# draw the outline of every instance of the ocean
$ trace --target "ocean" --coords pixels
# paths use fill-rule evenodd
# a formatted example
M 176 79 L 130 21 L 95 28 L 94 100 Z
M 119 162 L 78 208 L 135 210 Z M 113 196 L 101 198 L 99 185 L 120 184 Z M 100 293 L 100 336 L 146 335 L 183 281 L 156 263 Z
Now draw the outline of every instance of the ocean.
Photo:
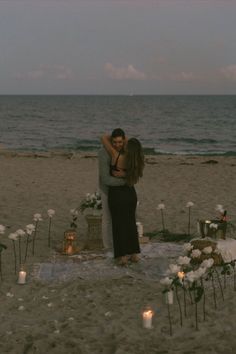
M 143 145 L 146 154 L 236 155 L 236 96 L 193 96 L 189 95 L 179 96 L 131 96 L 0 96 L 0 146 L 5 149 L 21 151 L 45 151 L 58 149 L 62 150 L 85 151 L 97 151 L 100 146 L 100 138 L 102 134 L 109 133 L 115 128 L 119 127 L 125 130 L 128 137 L 137 137 Z

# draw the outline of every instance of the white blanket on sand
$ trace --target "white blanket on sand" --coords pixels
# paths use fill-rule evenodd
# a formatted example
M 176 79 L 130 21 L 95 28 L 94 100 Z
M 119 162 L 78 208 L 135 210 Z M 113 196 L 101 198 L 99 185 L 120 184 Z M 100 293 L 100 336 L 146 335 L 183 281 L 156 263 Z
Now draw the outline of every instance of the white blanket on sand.
M 236 260 L 236 240 L 234 239 L 228 238 L 225 240 L 218 240 L 217 244 L 217 248 L 221 254 L 224 262 L 231 262 L 232 260 Z

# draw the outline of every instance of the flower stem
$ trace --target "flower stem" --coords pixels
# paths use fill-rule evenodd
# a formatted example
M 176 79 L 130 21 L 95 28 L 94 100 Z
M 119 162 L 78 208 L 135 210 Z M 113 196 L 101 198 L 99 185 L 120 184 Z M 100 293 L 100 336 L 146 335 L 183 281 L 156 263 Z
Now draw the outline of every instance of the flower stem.
M 175 288 L 176 296 L 179 308 L 180 316 L 180 323 L 181 327 L 183 326 L 182 311 L 181 305 L 178 293 L 177 286 L 175 286 Z
M 197 304 L 198 304 L 196 300 L 195 301 L 195 326 L 196 330 L 200 329 L 198 327 L 198 308 Z M 196 299 L 196 294 L 195 297 Z
M 165 229 L 164 218 L 164 214 L 162 208 L 161 211 L 162 224 L 163 232 Z
M 173 333 L 172 330 L 172 324 L 170 312 L 170 306 L 168 300 L 167 302 L 168 316 L 169 321 L 170 335 L 171 337 Z
M 227 286 L 226 281 L 226 274 L 224 272 L 224 289 L 226 289 L 226 284 Z
M 203 280 L 201 277 L 201 285 L 203 289 L 203 319 L 205 322 L 206 318 L 206 314 L 205 307 L 206 301 L 205 290 L 203 282 Z
M 217 309 L 216 296 L 215 286 L 214 281 L 214 277 L 212 273 L 211 277 L 212 281 L 213 292 L 214 302 L 215 309 Z
M 13 244 L 13 248 L 14 258 L 14 265 L 15 273 L 16 275 L 17 265 L 17 260 L 16 251 L 15 242 L 16 241 L 12 240 Z
M 184 284 L 184 280 L 183 279 L 183 284 L 184 298 L 184 314 L 186 318 L 187 316 L 186 301 L 186 289 Z
M 191 291 L 189 290 L 188 292 L 189 294 L 191 305 L 193 305 L 192 294 L 191 296 Z
M 21 264 L 21 236 L 19 236 L 19 240 L 18 244 L 19 248 L 19 264 Z
M 33 257 L 35 253 L 35 243 L 37 232 L 38 221 L 36 221 L 35 224 L 35 229 L 33 237 L 32 252 Z
M 50 247 L 51 243 L 51 218 L 50 216 L 49 222 L 48 237 L 48 247 Z
M 221 282 L 218 271 L 215 269 L 215 270 L 217 277 L 218 283 L 220 288 L 221 294 L 223 300 L 224 302 L 224 297 L 223 290 Z
M 28 253 L 28 249 L 29 237 L 31 235 L 27 234 L 26 244 L 25 255 L 24 262 L 25 264 Z
M 190 237 L 190 227 L 191 213 L 191 207 L 189 207 L 189 211 L 188 220 L 188 234 Z
M 1 280 L 3 280 L 2 269 L 2 253 L 0 250 L 0 274 Z
M 236 274 L 235 269 L 235 265 L 234 263 L 233 272 L 233 277 L 234 287 L 234 291 L 236 291 Z

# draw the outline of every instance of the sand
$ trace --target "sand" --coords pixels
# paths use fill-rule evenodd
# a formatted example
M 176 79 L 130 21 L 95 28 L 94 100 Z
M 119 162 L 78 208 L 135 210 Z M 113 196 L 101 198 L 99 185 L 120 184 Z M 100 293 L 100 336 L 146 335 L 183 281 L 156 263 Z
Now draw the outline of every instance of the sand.
M 7 245 L 7 250 L 2 251 L 2 267 L 3 279 L 0 283 L 0 333 L 1 337 L 0 354 L 47 353 L 83 353 L 137 354 L 142 353 L 234 353 L 236 349 L 236 340 L 234 334 L 236 329 L 235 318 L 236 294 L 228 282 L 224 302 L 218 294 L 217 302 L 218 308 L 214 309 L 211 291 L 207 299 L 207 317 L 205 323 L 199 308 L 199 331 L 195 330 L 194 307 L 188 304 L 188 318 L 184 320 L 184 326 L 180 326 L 178 308 L 176 301 L 171 308 L 173 324 L 173 336 L 169 335 L 167 311 L 159 281 L 165 272 L 166 266 L 182 252 L 180 244 L 175 244 L 152 242 L 142 247 L 142 256 L 139 264 L 123 268 L 117 267 L 114 262 L 101 251 L 83 252 L 73 257 L 63 256 L 56 252 L 61 246 L 64 231 L 70 226 L 70 209 L 77 207 L 85 193 L 96 191 L 98 176 L 96 154 L 52 152 L 38 154 L 26 153 L 17 153 L 2 151 L 0 155 L 1 170 L 0 175 L 1 196 L 0 203 L 0 224 L 7 226 L 5 235 L 1 235 L 1 242 Z M 140 205 L 138 209 L 138 219 L 144 224 L 144 233 L 162 229 L 160 212 L 156 208 L 159 203 L 164 202 L 166 206 L 165 213 L 166 227 L 173 232 L 186 232 L 188 217 L 186 202 L 193 201 L 191 231 L 196 234 L 196 219 L 201 218 L 209 218 L 215 215 L 215 204 L 223 204 L 235 224 L 236 218 L 236 190 L 235 186 L 236 158 L 181 156 L 147 156 L 146 160 L 145 175 L 136 188 Z M 28 279 L 26 285 L 18 285 L 16 281 L 12 243 L 8 238 L 8 234 L 32 222 L 32 218 L 34 213 L 41 213 L 44 220 L 39 224 L 35 256 L 31 255 L 31 242 L 27 262 Z M 142 327 L 141 312 L 148 304 L 155 312 L 153 319 L 153 328 L 149 330 Z M 82 247 L 86 239 L 87 224 L 83 215 L 79 215 L 78 222 L 79 243 Z M 56 214 L 52 221 L 52 248 L 47 247 L 48 221 L 46 213 L 49 208 L 55 209 Z

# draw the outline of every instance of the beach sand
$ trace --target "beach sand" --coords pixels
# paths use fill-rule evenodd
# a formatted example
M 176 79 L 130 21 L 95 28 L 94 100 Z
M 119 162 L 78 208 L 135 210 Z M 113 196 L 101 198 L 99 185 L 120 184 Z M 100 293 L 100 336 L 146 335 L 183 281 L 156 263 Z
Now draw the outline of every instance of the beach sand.
M 181 253 L 180 245 L 174 244 L 151 242 L 143 248 L 144 252 L 139 264 L 120 269 L 101 251 L 84 252 L 74 257 L 63 256 L 56 252 L 61 246 L 64 232 L 70 225 L 70 209 L 77 207 L 87 191 L 93 193 L 97 188 L 98 182 L 97 158 L 95 154 L 50 152 L 38 154 L 0 151 L 1 170 L 0 175 L 1 196 L 0 201 L 0 224 L 7 226 L 5 235 L 1 235 L 1 242 L 7 245 L 7 250 L 2 250 L 2 269 L 3 279 L 0 283 L 0 353 L 28 354 L 61 353 L 103 354 L 176 353 L 182 354 L 207 353 L 234 353 L 236 349 L 236 340 L 234 334 L 236 327 L 236 293 L 228 287 L 225 291 L 225 302 L 218 295 L 217 302 L 219 307 L 215 310 L 210 292 L 207 301 L 207 319 L 203 322 L 201 309 L 199 309 L 199 330 L 195 331 L 194 307 L 188 305 L 188 318 L 184 320 L 184 326 L 180 326 L 177 302 L 171 307 L 173 326 L 173 336 L 169 335 L 167 309 L 163 299 L 162 288 L 159 282 L 168 263 Z M 232 222 L 236 223 L 236 158 L 231 157 L 159 156 L 147 156 L 144 176 L 136 188 L 140 204 L 137 211 L 138 218 L 143 224 L 145 233 L 162 229 L 160 210 L 155 209 L 160 202 L 165 203 L 165 225 L 170 231 L 183 233 L 187 231 L 188 215 L 187 202 L 193 201 L 191 231 L 196 234 L 196 219 L 215 217 L 215 204 L 223 204 Z M 27 260 L 28 279 L 26 285 L 17 285 L 17 277 L 14 273 L 14 262 L 12 241 L 7 238 L 8 234 L 32 222 L 34 213 L 41 213 L 44 220 L 39 223 L 35 256 L 31 255 L 32 241 L 29 246 L 29 256 Z M 154 309 L 153 328 L 149 330 L 142 327 L 141 311 L 148 305 Z M 81 248 L 86 240 L 87 225 L 83 215 L 78 216 L 78 231 L 79 243 Z M 48 227 L 48 220 L 46 212 L 50 208 L 55 210 L 56 214 L 52 221 L 52 248 L 47 247 Z

